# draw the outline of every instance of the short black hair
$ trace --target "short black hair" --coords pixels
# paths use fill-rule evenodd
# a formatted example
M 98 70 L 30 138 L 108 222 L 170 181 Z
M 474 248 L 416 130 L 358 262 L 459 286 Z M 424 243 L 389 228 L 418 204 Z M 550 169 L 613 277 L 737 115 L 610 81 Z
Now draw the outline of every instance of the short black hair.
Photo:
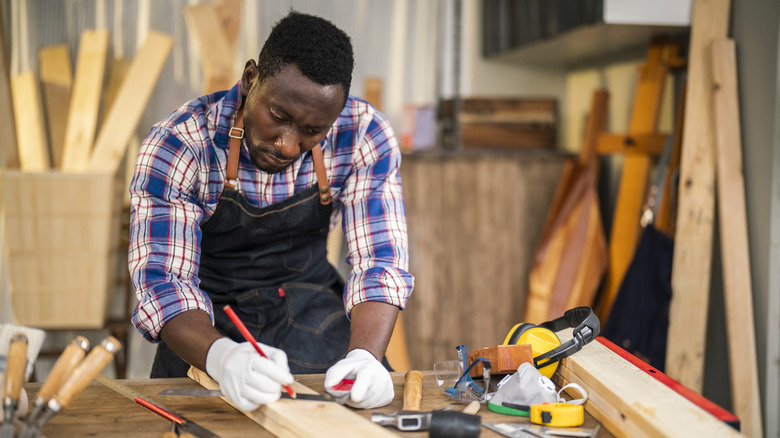
M 353 51 L 350 38 L 346 33 L 324 18 L 295 11 L 291 12 L 275 24 L 259 55 L 258 61 L 259 81 L 261 82 L 277 73 L 286 65 L 291 63 L 296 65 L 304 76 L 321 85 L 332 85 L 341 84 L 344 90 L 345 102 L 349 92 L 354 62 Z

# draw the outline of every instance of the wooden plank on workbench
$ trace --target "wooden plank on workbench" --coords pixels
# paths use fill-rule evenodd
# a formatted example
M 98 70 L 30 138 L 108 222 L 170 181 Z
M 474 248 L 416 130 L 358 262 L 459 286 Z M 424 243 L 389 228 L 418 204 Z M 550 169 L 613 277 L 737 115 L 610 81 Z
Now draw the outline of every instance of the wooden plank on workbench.
M 27 71 L 12 78 L 11 83 L 17 137 L 17 141 L 20 166 L 23 171 L 35 172 L 44 171 L 50 168 L 50 163 L 39 90 L 37 80 L 33 71 Z
M 732 400 L 735 412 L 742 421 L 742 430 L 748 436 L 763 436 L 762 429 L 760 397 L 754 326 L 754 315 L 747 227 L 738 93 L 735 46 L 734 41 L 727 39 L 716 39 L 712 46 L 715 135 L 717 152 L 717 181 L 720 228 L 722 268 L 724 280 L 725 308 L 727 323 L 729 361 Z
M 127 145 L 130 140 L 143 112 L 165 64 L 173 44 L 173 39 L 168 35 L 150 30 L 143 45 L 139 50 L 132 62 L 115 100 L 97 137 L 94 150 L 87 167 L 90 172 L 116 172 L 125 154 Z
M 395 437 L 395 434 L 363 417 L 342 405 L 332 402 L 316 402 L 286 399 L 282 399 L 277 402 L 265 405 L 251 412 L 243 413 L 275 435 L 282 437 L 290 436 L 319 438 L 336 437 L 340 438 L 351 437 Z M 218 383 L 214 381 L 205 373 L 191 366 L 188 376 L 208 389 L 219 389 Z M 292 388 L 298 393 L 315 393 L 310 389 L 295 381 Z M 226 397 L 221 398 L 232 405 Z
M 97 30 L 85 30 L 81 37 L 65 135 L 65 141 L 61 167 L 64 172 L 85 172 L 92 149 L 98 122 L 100 102 L 105 72 L 109 33 L 104 29 Z
M 578 352 L 562 361 L 554 378 L 559 379 L 558 384 L 577 383 L 585 388 L 589 396 L 584 408 L 616 436 L 633 438 L 648 437 L 732 437 L 741 436 L 737 431 L 666 385 L 624 359 L 599 342 L 595 341 L 585 346 Z M 571 338 L 571 331 L 560 336 L 563 343 Z
M 237 82 L 238 78 L 235 74 L 233 66 L 233 57 L 230 50 L 231 45 L 220 22 L 215 6 L 211 3 L 202 3 L 185 8 L 184 15 L 187 27 L 198 48 L 199 53 L 204 71 L 205 80 L 203 92 L 206 94 L 231 88 Z
M 63 154 L 71 90 L 73 82 L 72 66 L 68 46 L 63 44 L 45 47 L 38 52 L 39 73 L 46 116 L 51 154 L 52 168 L 60 168 Z
M 701 393 L 703 382 L 708 305 L 709 301 L 715 189 L 714 132 L 712 106 L 711 42 L 727 36 L 729 20 L 730 0 L 695 0 L 693 7 L 685 111 L 682 153 L 680 167 L 678 206 L 672 274 L 672 296 L 670 304 L 665 373 L 695 391 Z

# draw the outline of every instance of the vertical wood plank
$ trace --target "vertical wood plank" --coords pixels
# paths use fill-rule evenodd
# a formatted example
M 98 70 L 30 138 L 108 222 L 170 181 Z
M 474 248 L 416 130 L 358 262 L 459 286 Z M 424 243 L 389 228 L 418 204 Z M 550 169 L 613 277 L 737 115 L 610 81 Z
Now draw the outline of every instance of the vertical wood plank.
M 186 24 L 191 37 L 197 46 L 204 72 L 205 80 L 203 93 L 206 94 L 231 88 L 238 80 L 233 67 L 233 60 L 231 52 L 231 45 L 223 29 L 215 6 L 211 3 L 202 3 L 185 8 L 184 15 Z
M 71 90 L 73 82 L 72 67 L 68 45 L 56 45 L 42 48 L 38 53 L 39 67 L 39 75 L 41 83 L 51 154 L 52 167 L 60 169 L 64 145 L 65 133 L 67 124 Z
M 0 154 L 0 167 L 11 168 L 18 168 L 20 164 L 19 161 L 16 139 L 15 123 L 9 72 L 10 71 L 8 55 L 6 52 L 5 29 L 5 18 L 0 7 Z
M 168 35 L 151 30 L 147 35 L 146 41 L 139 50 L 132 62 L 115 100 L 111 110 L 106 118 L 95 142 L 95 149 L 89 161 L 87 168 L 92 172 L 104 172 L 115 173 L 118 169 L 125 154 L 127 145 L 130 140 L 167 59 L 173 44 L 173 39 Z
M 12 78 L 12 92 L 16 126 L 18 151 L 21 170 L 31 172 L 44 171 L 50 168 L 49 157 L 39 90 L 35 74 L 30 70 Z
M 713 231 L 715 175 L 712 103 L 711 44 L 714 39 L 727 37 L 730 8 L 730 0 L 695 0 L 693 8 L 689 53 L 688 82 L 686 93 L 685 120 L 681 161 L 675 245 L 672 273 L 672 296 L 670 307 L 666 363 L 665 371 L 668 375 L 696 392 L 702 392 L 708 306 L 710 289 L 711 257 Z
M 739 103 L 738 99 L 735 45 L 732 39 L 715 39 L 712 45 L 712 54 L 717 176 L 719 220 L 728 340 L 729 362 L 732 398 L 735 413 L 741 420 L 741 431 L 751 437 L 763 436 L 754 325 L 753 292 L 751 279 L 743 168 Z
M 62 170 L 68 172 L 81 172 L 85 171 L 92 149 L 98 122 L 100 103 L 106 65 L 109 33 L 106 29 L 100 30 L 85 30 L 81 36 L 75 74 L 68 115 L 62 161 Z

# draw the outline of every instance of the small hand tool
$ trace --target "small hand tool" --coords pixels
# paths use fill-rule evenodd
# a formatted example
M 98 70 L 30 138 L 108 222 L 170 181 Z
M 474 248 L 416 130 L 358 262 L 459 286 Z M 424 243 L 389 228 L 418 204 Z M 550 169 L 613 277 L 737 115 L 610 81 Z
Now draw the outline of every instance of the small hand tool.
M 541 438 L 564 437 L 575 437 L 586 438 L 595 437 L 600 427 L 600 425 L 593 429 L 587 428 L 568 427 L 562 428 L 540 426 L 538 425 L 518 423 L 498 423 L 486 422 L 481 424 L 487 428 L 509 438 L 520 438 L 537 437 Z
M 57 392 L 79 363 L 84 357 L 89 347 L 89 342 L 84 336 L 77 336 L 64 350 L 56 362 L 37 395 L 32 412 L 28 415 L 25 429 L 19 436 L 27 435 L 34 429 L 36 420 L 45 407 L 48 402 Z
M 240 319 L 235 313 L 229 305 L 225 305 L 223 309 L 229 317 L 239 330 L 246 340 L 252 344 L 255 349 L 262 357 L 267 358 L 267 357 L 258 344 L 252 335 Z M 296 394 L 292 387 L 288 385 L 283 386 L 291 398 L 296 398 Z
M 405 380 L 402 411 L 391 414 L 373 413 L 371 419 L 374 422 L 383 426 L 392 426 L 401 431 L 412 431 L 429 430 L 430 438 L 470 438 L 479 436 L 481 417 L 477 415 L 473 415 L 455 411 L 441 410 L 429 412 L 420 412 L 423 376 L 419 371 L 413 370 L 406 373 Z
M 161 391 L 156 395 L 163 396 L 179 396 L 202 397 L 219 397 L 223 396 L 221 390 L 215 390 L 188 388 L 169 388 Z M 336 397 L 328 393 L 320 394 L 312 394 L 296 393 L 296 400 L 320 401 L 344 403 L 349 394 L 348 393 L 344 396 Z M 289 399 L 293 399 L 286 393 L 282 393 L 280 398 Z
M 4 416 L 4 423 L 0 430 L 0 438 L 11 438 L 15 435 L 14 416 L 18 407 L 19 399 L 24 378 L 27 359 L 27 349 L 28 341 L 26 335 L 22 333 L 17 333 L 11 338 L 7 362 L 3 402 Z
M 125 385 L 104 376 L 98 375 L 95 380 L 123 396 L 139 404 L 157 414 L 175 423 L 176 427 L 175 429 L 179 436 L 194 436 L 200 438 L 219 438 L 218 435 L 178 414 Z
M 78 365 L 53 397 L 46 404 L 47 408 L 37 421 L 34 428 L 26 428 L 20 438 L 29 438 L 37 435 L 45 423 L 54 415 L 66 408 L 70 403 L 105 367 L 114 357 L 115 353 L 121 348 L 121 344 L 114 336 L 109 336 L 87 354 L 83 361 Z

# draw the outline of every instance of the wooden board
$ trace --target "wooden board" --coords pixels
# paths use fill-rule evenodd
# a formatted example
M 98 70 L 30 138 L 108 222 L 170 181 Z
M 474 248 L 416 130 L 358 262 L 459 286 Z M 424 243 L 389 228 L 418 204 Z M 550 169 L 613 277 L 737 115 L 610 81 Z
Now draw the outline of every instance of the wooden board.
M 217 15 L 228 45 L 231 58 L 235 55 L 237 47 L 239 34 L 241 29 L 240 25 L 242 14 L 243 0 L 216 0 L 215 5 Z
M 12 78 L 11 85 L 16 126 L 18 153 L 21 170 L 31 172 L 44 171 L 50 168 L 50 163 L 40 96 L 38 85 L 34 72 L 28 71 Z
M 598 166 L 595 160 L 597 139 L 606 124 L 609 96 L 605 90 L 596 90 L 593 94 L 590 112 L 578 162 L 571 162 L 565 167 L 546 219 L 543 233 L 537 248 L 529 280 L 529 291 L 524 321 L 536 324 L 559 317 L 568 309 L 580 306 L 591 306 L 596 291 L 606 268 L 606 244 L 599 210 L 596 183 Z
M 391 437 L 396 435 L 388 430 L 362 417 L 346 407 L 334 402 L 323 402 L 282 399 L 277 402 L 262 406 L 254 411 L 243 413 L 275 435 L 281 437 L 310 437 L 314 438 L 333 437 Z M 207 389 L 219 389 L 218 383 L 214 381 L 205 373 L 196 368 L 191 367 L 187 375 Z M 300 383 L 294 382 L 293 387 L 296 392 L 305 393 L 316 393 Z M 233 405 L 226 397 L 221 398 L 228 403 Z
M 554 378 L 559 385 L 577 383 L 585 388 L 589 396 L 584 408 L 616 436 L 633 438 L 648 437 L 734 437 L 741 436 L 738 432 L 674 390 L 622 358 L 596 340 L 588 344 L 583 349 L 561 362 Z M 569 330 L 560 338 L 564 342 L 572 337 Z
M 682 152 L 680 167 L 680 180 L 672 275 L 672 296 L 669 313 L 669 321 L 665 373 L 697 392 L 701 392 L 703 383 L 708 308 L 710 285 L 715 190 L 714 133 L 712 106 L 711 42 L 718 38 L 725 38 L 728 31 L 730 0 L 695 0 L 692 18 Z
M 44 47 L 38 52 L 39 70 L 39 76 L 41 83 L 51 154 L 52 167 L 57 168 L 61 167 L 70 100 L 71 89 L 73 84 L 73 75 L 68 45 L 59 45 Z
M 715 39 L 712 46 L 712 58 L 714 85 L 715 142 L 717 153 L 717 180 L 722 262 L 728 337 L 729 365 L 731 380 L 731 391 L 734 409 L 738 417 L 742 418 L 743 432 L 748 436 L 762 437 L 761 409 L 754 324 L 754 316 L 746 210 L 736 63 L 735 45 L 733 40 Z
M 10 71 L 9 64 L 8 55 L 6 51 L 5 24 L 5 18 L 0 7 L 0 155 L 0 167 L 11 168 L 18 168 L 20 164 L 18 154 L 16 139 L 15 125 L 9 71 Z
M 106 118 L 95 142 L 95 148 L 87 167 L 92 172 L 105 172 L 114 173 L 118 170 L 126 151 L 127 146 L 138 123 L 165 64 L 173 44 L 173 39 L 168 35 L 154 31 L 150 31 L 143 45 L 137 53 L 131 64 L 110 112 Z
M 231 45 L 225 33 L 215 7 L 212 3 L 201 3 L 196 5 L 187 7 L 184 11 L 185 21 L 190 34 L 197 46 L 204 71 L 205 80 L 203 93 L 206 94 L 231 88 L 238 80 L 233 67 L 233 59 L 231 51 Z
M 667 134 L 641 134 L 633 135 L 604 133 L 599 137 L 598 146 L 598 154 L 612 154 L 616 153 L 629 154 L 641 154 L 655 156 L 661 156 L 668 136 Z
M 100 101 L 105 73 L 109 34 L 106 29 L 99 30 L 85 30 L 82 34 L 79 49 L 65 135 L 65 142 L 61 170 L 68 172 L 85 172 L 92 149 L 99 117 Z

